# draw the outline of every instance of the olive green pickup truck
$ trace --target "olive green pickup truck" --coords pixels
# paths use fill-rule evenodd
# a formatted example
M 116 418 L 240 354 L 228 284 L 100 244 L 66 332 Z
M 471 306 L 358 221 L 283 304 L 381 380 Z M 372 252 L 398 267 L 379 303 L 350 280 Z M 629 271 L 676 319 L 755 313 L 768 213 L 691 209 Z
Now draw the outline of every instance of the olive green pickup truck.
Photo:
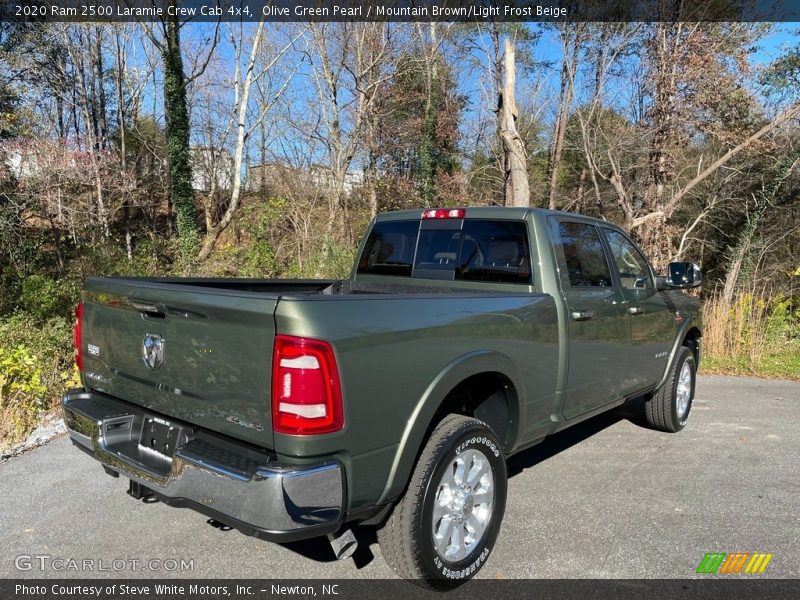
M 700 285 L 701 273 L 693 263 L 670 263 L 668 275 L 659 278 L 625 232 L 608 223 L 579 215 L 542 210 L 487 207 L 401 211 L 378 215 L 362 243 L 350 278 L 343 281 L 151 278 L 89 278 L 85 283 L 75 325 L 76 357 L 84 386 L 63 396 L 63 412 L 73 443 L 99 461 L 109 475 L 129 477 L 133 497 L 153 496 L 170 505 L 190 507 L 243 532 L 277 542 L 327 535 L 338 558 L 350 556 L 357 545 L 352 524 L 376 525 L 383 556 L 400 576 L 421 581 L 459 582 L 472 577 L 489 558 L 500 529 L 506 501 L 506 459 L 554 433 L 635 397 L 645 397 L 646 419 L 655 429 L 677 433 L 689 418 L 701 348 L 699 302 L 678 289 Z

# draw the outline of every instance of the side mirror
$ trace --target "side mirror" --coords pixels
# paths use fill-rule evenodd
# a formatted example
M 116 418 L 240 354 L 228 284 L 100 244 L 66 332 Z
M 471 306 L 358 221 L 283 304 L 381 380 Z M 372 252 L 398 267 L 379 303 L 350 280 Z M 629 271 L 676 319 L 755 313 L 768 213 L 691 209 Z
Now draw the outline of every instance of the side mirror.
M 699 267 L 695 263 L 681 262 L 671 262 L 668 266 L 668 273 L 665 279 L 668 287 L 675 288 L 690 288 L 700 286 L 702 282 L 702 273 Z

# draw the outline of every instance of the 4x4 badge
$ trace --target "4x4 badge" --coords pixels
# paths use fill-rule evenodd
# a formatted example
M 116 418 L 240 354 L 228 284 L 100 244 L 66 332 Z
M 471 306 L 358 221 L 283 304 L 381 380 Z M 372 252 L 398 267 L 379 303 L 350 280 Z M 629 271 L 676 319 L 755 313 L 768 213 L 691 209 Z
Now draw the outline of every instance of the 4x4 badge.
M 144 335 L 142 346 L 143 360 L 146 366 L 151 369 L 156 370 L 160 368 L 164 361 L 164 348 L 165 342 L 163 338 L 156 334 L 148 333 Z

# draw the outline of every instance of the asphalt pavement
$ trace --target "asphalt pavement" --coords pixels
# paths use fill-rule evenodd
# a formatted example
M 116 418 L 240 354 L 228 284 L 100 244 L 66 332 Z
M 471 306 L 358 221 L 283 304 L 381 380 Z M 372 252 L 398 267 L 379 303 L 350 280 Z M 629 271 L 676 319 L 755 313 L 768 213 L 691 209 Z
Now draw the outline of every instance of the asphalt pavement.
M 635 403 L 571 428 L 509 460 L 510 481 L 506 513 L 496 547 L 479 576 L 486 578 L 691 578 L 706 552 L 768 552 L 774 555 L 762 577 L 800 578 L 800 382 L 708 376 L 699 379 L 692 417 L 680 434 L 657 433 L 642 426 L 640 408 Z M 0 578 L 33 577 L 372 578 L 395 577 L 383 561 L 372 529 L 358 529 L 361 545 L 353 560 L 336 561 L 325 539 L 280 546 L 208 525 L 206 517 L 190 510 L 134 500 L 126 494 L 127 479 L 107 477 L 100 466 L 63 437 L 0 465 Z

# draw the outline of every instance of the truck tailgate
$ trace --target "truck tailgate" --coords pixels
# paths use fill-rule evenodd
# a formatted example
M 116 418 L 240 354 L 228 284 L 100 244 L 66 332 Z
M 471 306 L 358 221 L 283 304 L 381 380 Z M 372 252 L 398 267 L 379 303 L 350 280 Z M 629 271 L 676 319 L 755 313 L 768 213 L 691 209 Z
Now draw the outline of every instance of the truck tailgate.
M 271 449 L 273 445 L 270 402 L 271 362 L 275 331 L 274 312 L 280 294 L 233 291 L 163 283 L 108 279 L 88 279 L 84 287 L 82 340 L 85 386 L 177 419 Z

